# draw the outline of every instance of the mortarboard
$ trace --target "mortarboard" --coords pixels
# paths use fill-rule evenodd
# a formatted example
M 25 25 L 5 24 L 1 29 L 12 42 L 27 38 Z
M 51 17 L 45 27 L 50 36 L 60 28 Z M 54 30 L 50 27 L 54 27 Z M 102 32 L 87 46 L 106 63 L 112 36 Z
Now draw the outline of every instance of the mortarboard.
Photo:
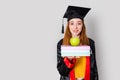
M 83 20 L 86 15 L 91 8 L 82 7 L 74 6 L 68 6 L 68 7 L 63 17 L 63 18 L 67 18 L 68 21 L 73 18 L 79 18 Z M 64 33 L 64 26 L 62 22 L 62 33 Z

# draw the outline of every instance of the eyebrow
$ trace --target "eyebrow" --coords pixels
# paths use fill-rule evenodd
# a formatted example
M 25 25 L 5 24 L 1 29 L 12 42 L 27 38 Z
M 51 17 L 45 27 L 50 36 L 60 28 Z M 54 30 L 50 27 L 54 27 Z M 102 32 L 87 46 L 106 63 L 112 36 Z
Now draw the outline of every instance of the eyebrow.
M 77 22 L 81 22 L 83 21 L 79 21 Z

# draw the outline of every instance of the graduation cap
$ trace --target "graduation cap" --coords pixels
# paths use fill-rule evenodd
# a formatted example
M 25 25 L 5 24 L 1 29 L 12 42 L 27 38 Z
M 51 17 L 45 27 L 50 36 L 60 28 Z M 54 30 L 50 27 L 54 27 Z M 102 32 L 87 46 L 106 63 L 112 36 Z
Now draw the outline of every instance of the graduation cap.
M 83 20 L 86 15 L 91 8 L 82 7 L 74 6 L 68 6 L 68 7 L 63 17 L 64 18 L 62 19 L 67 18 L 67 22 L 68 21 L 73 18 L 79 18 Z M 62 21 L 62 33 L 64 33 L 64 26 Z

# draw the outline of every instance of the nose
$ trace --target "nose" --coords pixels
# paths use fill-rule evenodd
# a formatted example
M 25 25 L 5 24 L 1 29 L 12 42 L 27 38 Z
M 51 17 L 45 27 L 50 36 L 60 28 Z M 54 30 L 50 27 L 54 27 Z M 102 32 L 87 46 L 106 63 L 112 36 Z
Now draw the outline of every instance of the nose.
M 75 29 L 77 29 L 77 24 L 75 24 Z

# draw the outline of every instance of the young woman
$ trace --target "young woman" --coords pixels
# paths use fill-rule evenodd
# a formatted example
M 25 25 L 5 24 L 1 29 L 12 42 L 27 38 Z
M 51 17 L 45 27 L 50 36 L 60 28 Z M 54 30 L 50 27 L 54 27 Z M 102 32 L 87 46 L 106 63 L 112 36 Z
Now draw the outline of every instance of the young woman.
M 98 80 L 98 72 L 96 63 L 95 52 L 95 42 L 91 39 L 87 37 L 86 32 L 86 28 L 84 22 L 84 18 L 86 14 L 87 14 L 90 9 L 90 8 L 79 7 L 75 6 L 69 6 L 64 16 L 64 18 L 68 18 L 67 26 L 64 36 L 64 38 L 60 40 L 57 44 L 57 69 L 61 77 L 60 76 L 60 80 Z M 69 46 L 70 44 L 70 38 L 72 38 L 73 37 L 79 37 L 80 39 L 80 45 L 89 45 L 91 49 L 91 52 L 90 57 L 84 56 L 80 56 L 78 57 L 74 56 L 70 56 L 62 57 L 61 54 L 61 45 L 64 45 Z

